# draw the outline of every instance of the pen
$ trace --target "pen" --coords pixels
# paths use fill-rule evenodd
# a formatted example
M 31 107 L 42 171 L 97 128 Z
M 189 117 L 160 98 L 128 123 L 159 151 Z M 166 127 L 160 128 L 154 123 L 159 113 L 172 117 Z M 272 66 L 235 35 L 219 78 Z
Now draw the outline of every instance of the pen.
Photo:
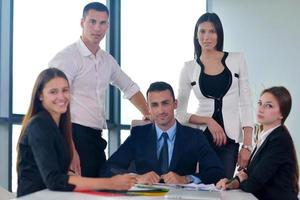
M 232 178 L 228 180 L 227 180 L 226 184 L 229 184 L 236 179 L 234 178 L 236 177 Z
M 240 185 L 241 181 L 239 177 L 239 176 L 236 175 L 234 178 L 229 179 L 226 183 L 227 184 L 229 184 L 235 180 L 237 180 Z

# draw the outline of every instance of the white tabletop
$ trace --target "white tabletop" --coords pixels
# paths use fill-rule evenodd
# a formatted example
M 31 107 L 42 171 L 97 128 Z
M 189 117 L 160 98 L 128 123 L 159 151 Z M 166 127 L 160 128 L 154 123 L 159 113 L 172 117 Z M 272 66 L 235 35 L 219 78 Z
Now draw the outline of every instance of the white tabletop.
M 86 194 L 75 192 L 63 192 L 51 191 L 47 189 L 40 191 L 18 198 L 18 200 L 41 200 L 39 199 L 48 200 L 167 200 L 162 196 L 157 197 L 149 196 L 120 196 L 116 197 L 108 196 L 102 196 Z M 221 199 L 224 200 L 254 200 L 256 199 L 252 194 L 240 191 L 241 190 L 234 190 L 230 191 L 222 191 L 221 194 Z

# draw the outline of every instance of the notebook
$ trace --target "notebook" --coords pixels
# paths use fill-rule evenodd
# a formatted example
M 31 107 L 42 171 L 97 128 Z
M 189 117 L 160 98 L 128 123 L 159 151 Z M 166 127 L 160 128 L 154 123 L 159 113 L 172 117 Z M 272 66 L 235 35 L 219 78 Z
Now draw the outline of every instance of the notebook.
M 218 191 L 195 191 L 179 189 L 172 189 L 174 190 L 170 190 L 165 196 L 165 198 L 176 199 L 184 199 L 189 200 L 187 199 L 200 200 L 221 200 L 221 193 Z

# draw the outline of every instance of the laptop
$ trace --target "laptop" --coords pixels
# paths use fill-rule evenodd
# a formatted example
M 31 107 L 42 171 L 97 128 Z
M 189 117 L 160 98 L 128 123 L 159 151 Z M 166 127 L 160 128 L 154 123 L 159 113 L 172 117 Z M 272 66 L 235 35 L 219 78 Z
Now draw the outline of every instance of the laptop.
M 173 189 L 166 193 L 165 198 L 170 199 L 183 199 L 190 200 L 188 199 L 199 200 L 221 200 L 221 192 L 219 191 L 197 191 L 189 190 L 177 189 Z

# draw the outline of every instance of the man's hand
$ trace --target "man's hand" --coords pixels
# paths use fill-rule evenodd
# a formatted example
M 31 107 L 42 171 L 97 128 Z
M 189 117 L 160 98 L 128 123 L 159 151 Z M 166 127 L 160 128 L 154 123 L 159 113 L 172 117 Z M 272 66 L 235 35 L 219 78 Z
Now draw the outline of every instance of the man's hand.
M 143 116 L 143 120 L 146 121 L 151 121 L 152 123 L 153 120 L 151 114 L 147 114 Z
M 153 171 L 149 172 L 145 174 L 141 175 L 137 175 L 137 183 L 146 184 L 151 184 L 158 183 L 160 180 L 160 176 Z
M 165 183 L 170 184 L 187 184 L 188 182 L 187 178 L 185 177 L 187 176 L 181 176 L 173 172 L 169 172 L 166 174 L 162 175 L 162 179 L 163 179 Z

